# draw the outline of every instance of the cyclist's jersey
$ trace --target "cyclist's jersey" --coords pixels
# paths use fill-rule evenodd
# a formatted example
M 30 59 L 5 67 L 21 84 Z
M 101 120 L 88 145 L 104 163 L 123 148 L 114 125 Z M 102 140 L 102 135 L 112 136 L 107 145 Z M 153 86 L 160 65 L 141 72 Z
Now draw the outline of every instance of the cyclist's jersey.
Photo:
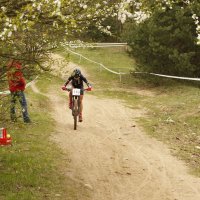
M 84 88 L 83 81 L 88 85 L 88 82 L 86 78 L 81 74 L 77 79 L 73 76 L 71 76 L 69 77 L 67 82 L 66 83 L 70 82 L 71 81 L 72 86 L 75 88 L 83 89 Z

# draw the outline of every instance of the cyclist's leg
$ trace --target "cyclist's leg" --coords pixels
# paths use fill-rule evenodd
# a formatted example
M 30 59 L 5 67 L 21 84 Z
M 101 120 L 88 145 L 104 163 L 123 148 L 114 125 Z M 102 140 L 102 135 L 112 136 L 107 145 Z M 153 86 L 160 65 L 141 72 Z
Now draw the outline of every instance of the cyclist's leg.
M 72 109 L 73 105 L 72 104 L 72 92 L 70 90 L 69 95 L 69 109 Z
M 83 95 L 81 95 L 80 98 L 80 109 L 79 118 L 79 122 L 82 122 L 83 119 L 82 118 L 83 104 Z

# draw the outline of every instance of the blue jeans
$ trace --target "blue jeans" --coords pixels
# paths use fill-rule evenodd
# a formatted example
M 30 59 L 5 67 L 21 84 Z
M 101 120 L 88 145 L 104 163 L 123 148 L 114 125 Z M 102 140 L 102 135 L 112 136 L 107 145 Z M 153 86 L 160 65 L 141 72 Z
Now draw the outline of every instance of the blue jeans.
M 28 114 L 27 105 L 26 99 L 23 91 L 17 91 L 15 92 L 11 92 L 11 104 L 10 111 L 11 119 L 12 121 L 16 120 L 16 113 L 15 108 L 16 102 L 18 99 L 21 105 L 23 118 L 24 122 L 30 122 L 30 119 Z

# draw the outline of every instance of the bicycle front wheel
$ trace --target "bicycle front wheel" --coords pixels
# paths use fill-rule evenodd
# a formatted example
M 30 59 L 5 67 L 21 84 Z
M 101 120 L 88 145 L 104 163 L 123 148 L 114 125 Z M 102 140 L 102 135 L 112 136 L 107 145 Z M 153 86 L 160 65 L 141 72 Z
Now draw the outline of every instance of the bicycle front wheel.
M 78 103 L 77 99 L 74 99 L 74 115 L 73 113 L 74 121 L 74 130 L 78 129 L 77 128 L 77 124 L 78 112 Z

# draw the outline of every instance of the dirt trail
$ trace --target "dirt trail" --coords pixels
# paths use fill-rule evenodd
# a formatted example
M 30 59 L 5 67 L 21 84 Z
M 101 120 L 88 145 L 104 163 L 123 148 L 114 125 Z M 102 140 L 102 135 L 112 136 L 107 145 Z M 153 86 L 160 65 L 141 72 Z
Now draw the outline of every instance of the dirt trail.
M 171 156 L 169 151 L 165 145 L 145 135 L 141 128 L 133 121 L 142 114 L 137 110 L 133 110 L 126 107 L 119 101 L 107 99 L 100 99 L 91 95 L 86 94 L 84 98 L 84 121 L 78 124 L 78 130 L 73 131 L 73 121 L 70 110 L 67 107 L 67 92 L 65 98 L 60 96 L 61 90 L 55 93 L 54 89 L 54 93 L 49 92 L 48 96 L 52 104 L 53 109 L 52 114 L 57 124 L 57 131 L 54 138 L 58 145 L 68 154 L 71 161 L 69 165 L 65 170 L 67 176 L 76 181 L 83 184 L 91 193 L 91 200 L 196 200 L 200 199 L 200 179 L 194 177 L 187 174 L 187 169 L 182 162 Z M 77 199 L 83 200 L 82 197 L 77 194 Z M 38 92 L 34 85 L 32 89 Z

